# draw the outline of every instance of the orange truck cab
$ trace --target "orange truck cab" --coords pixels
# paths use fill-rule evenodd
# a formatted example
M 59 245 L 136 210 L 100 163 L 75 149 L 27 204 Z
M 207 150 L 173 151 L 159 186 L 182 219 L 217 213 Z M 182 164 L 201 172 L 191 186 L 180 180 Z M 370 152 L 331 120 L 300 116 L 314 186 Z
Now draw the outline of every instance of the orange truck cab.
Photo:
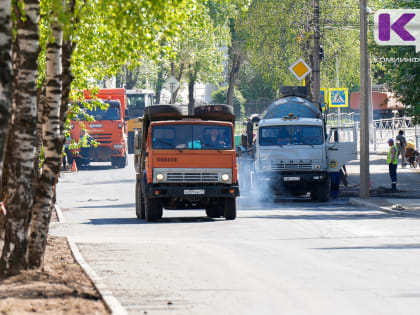
M 127 144 L 124 117 L 124 113 L 126 101 L 125 89 L 101 89 L 97 95 L 98 98 L 103 98 L 103 102 L 108 105 L 108 109 L 101 109 L 98 105 L 92 109 L 81 108 L 88 114 L 94 117 L 94 121 L 87 121 L 82 114 L 72 122 L 71 134 L 71 138 L 77 141 L 80 141 L 81 128 L 80 123 L 82 121 L 90 137 L 100 144 L 96 147 L 91 145 L 86 154 L 82 154 L 84 144 L 82 143 L 82 148 L 76 151 L 75 158 L 78 166 L 89 165 L 90 162 L 110 162 L 113 167 L 124 168 L 127 164 Z M 89 100 L 90 96 L 88 91 L 85 91 L 85 98 Z
M 152 221 L 162 218 L 163 209 L 205 209 L 207 216 L 213 218 L 224 217 L 228 220 L 236 219 L 236 198 L 239 194 L 238 178 L 234 140 L 234 116 L 230 106 L 222 105 L 208 105 L 196 107 L 194 116 L 183 116 L 180 110 L 174 105 L 154 105 L 143 116 L 142 134 L 139 130 L 135 137 L 136 198 L 136 214 L 138 218 Z

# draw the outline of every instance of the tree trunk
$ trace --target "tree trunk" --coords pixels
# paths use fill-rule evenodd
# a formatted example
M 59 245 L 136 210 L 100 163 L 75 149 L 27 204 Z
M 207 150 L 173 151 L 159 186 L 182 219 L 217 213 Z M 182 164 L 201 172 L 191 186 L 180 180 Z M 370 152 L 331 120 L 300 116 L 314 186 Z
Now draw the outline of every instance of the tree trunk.
M 240 69 L 243 60 L 242 53 L 238 47 L 232 47 L 232 55 L 231 68 L 229 72 L 229 78 L 227 94 L 227 104 L 233 106 L 234 90 L 236 82 L 239 76 Z
M 74 45 L 72 34 L 66 34 L 63 39 L 62 50 L 62 92 L 60 110 L 60 129 L 62 140 L 62 146 L 65 142 L 64 131 L 65 133 L 65 124 L 67 117 L 70 99 L 69 98 L 71 89 L 71 85 L 73 81 L 73 77 L 71 69 L 71 60 L 73 52 L 75 48 L 75 43 Z M 75 4 L 76 0 L 67 0 L 65 6 L 65 12 L 71 16 L 70 22 L 73 26 L 76 22 L 74 16 L 75 8 Z
M 7 134 L 9 123 L 10 111 L 12 99 L 11 93 L 12 83 L 12 66 L 11 62 L 12 44 L 11 4 L 11 0 L 0 0 L 0 179 L 2 175 L 4 150 L 6 144 Z M 0 216 L 2 216 L 1 212 Z
M 184 67 L 184 63 L 181 63 L 179 73 L 177 77 L 176 75 L 177 80 L 180 82 L 182 78 L 183 74 Z M 181 88 L 177 88 L 174 92 L 171 98 L 171 99 L 170 103 L 173 104 L 176 102 L 176 98 L 178 93 L 180 89 Z M 174 70 L 172 68 L 172 64 L 171 66 L 171 72 L 173 73 L 172 75 L 174 75 Z
M 189 65 L 189 71 L 188 94 L 189 99 L 188 108 L 188 113 L 189 115 L 193 115 L 194 113 L 195 102 L 194 93 L 194 88 L 197 76 L 197 71 L 193 66 Z
M 7 145 L 6 139 L 8 134 L 10 114 L 12 99 L 12 65 L 11 61 L 12 49 L 12 32 L 11 9 L 11 0 L 0 0 L 0 70 L 0 202 L 2 202 L 2 178 L 5 149 Z M 0 210 L 0 240 L 4 239 L 4 230 L 5 218 L 6 218 L 1 209 Z M 2 248 L 0 245 L 0 252 Z
M 30 229 L 30 235 L 28 247 L 28 259 L 29 267 L 35 268 L 40 267 L 45 249 L 48 235 L 48 227 L 51 214 L 51 203 L 53 198 L 55 183 L 61 167 L 62 145 L 60 126 L 60 110 L 62 91 L 62 62 L 61 58 L 62 52 L 62 30 L 56 16 L 52 24 L 52 35 L 56 40 L 47 44 L 46 63 L 46 100 L 45 107 L 43 111 L 45 123 L 43 126 L 44 158 L 42 173 L 37 186 Z
M 13 7 L 16 18 L 17 31 L 16 36 L 16 51 L 13 55 L 16 70 L 13 85 L 13 92 L 12 99 L 14 111 L 12 118 L 11 136 L 7 149 L 7 161 L 5 166 L 8 170 L 7 182 L 5 184 L 7 188 L 7 194 L 6 207 L 8 212 L 5 230 L 5 239 L 0 264 L 0 272 L 5 275 L 17 274 L 26 267 L 27 231 L 25 227 L 25 221 L 33 203 L 32 194 L 32 181 L 35 150 L 35 136 L 37 111 L 36 106 L 36 100 L 37 61 L 39 50 L 38 24 L 39 18 L 39 0 L 23 0 L 23 8 L 26 18 L 22 20 L 21 10 L 15 1 Z
M 163 76 L 163 71 L 164 73 L 163 66 L 162 64 L 159 68 L 157 80 L 156 85 L 155 94 L 156 100 L 156 104 L 160 104 L 161 98 L 161 93 L 163 86 L 164 81 Z

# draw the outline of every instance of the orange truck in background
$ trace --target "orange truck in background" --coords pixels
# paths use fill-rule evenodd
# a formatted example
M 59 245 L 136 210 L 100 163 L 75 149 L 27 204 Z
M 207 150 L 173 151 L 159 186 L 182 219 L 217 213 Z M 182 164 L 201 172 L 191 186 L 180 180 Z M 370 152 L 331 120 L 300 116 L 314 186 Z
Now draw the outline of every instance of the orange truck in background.
M 82 121 L 90 137 L 91 137 L 99 143 L 98 147 L 90 146 L 88 155 L 89 161 L 80 154 L 80 150 L 77 150 L 75 157 L 78 166 L 89 165 L 89 162 L 111 162 L 112 167 L 124 168 L 127 164 L 127 143 L 126 128 L 124 118 L 127 100 L 125 89 L 120 88 L 114 89 L 100 89 L 95 97 L 108 105 L 108 109 L 102 109 L 97 106 L 93 109 L 81 108 L 87 113 L 94 117 L 95 121 L 87 122 L 81 114 L 77 120 L 73 120 L 70 134 L 72 139 L 79 141 L 81 130 L 80 121 Z M 86 100 L 91 100 L 91 95 L 89 91 L 84 91 L 84 96 Z
M 234 115 L 230 106 L 222 105 L 208 105 L 196 107 L 194 116 L 184 116 L 181 109 L 174 105 L 153 105 L 145 112 L 142 121 L 142 129 L 136 131 L 134 142 L 135 151 L 136 187 L 136 214 L 138 218 L 153 221 L 160 219 L 163 213 L 162 209 L 205 209 L 207 216 L 213 218 L 224 217 L 228 220 L 236 219 L 236 198 L 239 194 L 238 177 L 234 139 Z

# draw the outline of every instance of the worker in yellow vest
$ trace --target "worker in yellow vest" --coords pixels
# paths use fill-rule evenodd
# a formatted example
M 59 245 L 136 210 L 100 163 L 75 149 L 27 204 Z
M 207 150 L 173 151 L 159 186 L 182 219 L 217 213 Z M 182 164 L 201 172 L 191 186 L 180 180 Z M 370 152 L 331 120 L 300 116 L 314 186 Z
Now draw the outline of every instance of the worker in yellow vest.
M 82 160 L 84 165 L 89 166 L 90 164 L 90 145 L 93 138 L 88 135 L 85 131 L 84 129 L 81 129 L 79 141 L 81 146 L 80 153 Z
M 397 175 L 398 155 L 398 149 L 396 145 L 394 145 L 394 140 L 389 138 L 388 142 L 389 146 L 389 151 L 387 157 L 387 162 L 389 166 L 389 172 L 391 179 L 392 183 L 391 188 L 392 186 L 392 191 L 397 191 L 397 186 L 396 188 L 397 182 Z

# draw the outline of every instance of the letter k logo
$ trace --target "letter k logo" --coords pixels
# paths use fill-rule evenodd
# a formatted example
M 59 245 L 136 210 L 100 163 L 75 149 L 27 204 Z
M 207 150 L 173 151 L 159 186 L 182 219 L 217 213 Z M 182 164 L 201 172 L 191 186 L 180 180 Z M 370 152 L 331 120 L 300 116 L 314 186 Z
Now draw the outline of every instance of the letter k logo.
M 417 40 L 405 29 L 406 24 L 410 22 L 416 15 L 415 13 L 405 13 L 400 16 L 397 21 L 395 21 L 391 26 L 391 21 L 390 14 L 386 13 L 379 14 L 378 29 L 379 27 L 379 41 L 389 41 L 391 37 L 391 29 L 404 41 L 413 41 Z

